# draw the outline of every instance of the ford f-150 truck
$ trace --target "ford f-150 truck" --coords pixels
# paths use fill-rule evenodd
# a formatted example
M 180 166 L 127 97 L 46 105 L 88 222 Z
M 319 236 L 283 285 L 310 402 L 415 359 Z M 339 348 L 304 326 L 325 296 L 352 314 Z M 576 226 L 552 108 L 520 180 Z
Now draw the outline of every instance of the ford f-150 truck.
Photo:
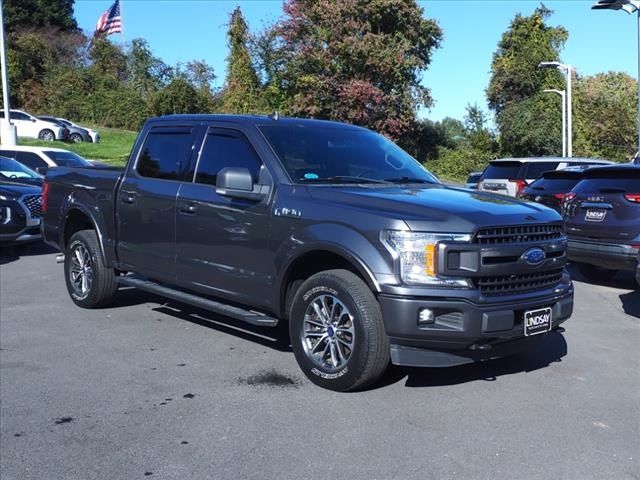
M 567 241 L 560 216 L 549 208 L 503 196 L 445 186 L 415 160 L 387 138 L 363 128 L 335 122 L 263 116 L 173 115 L 148 120 L 136 141 L 125 170 L 62 168 L 50 170 L 45 180 L 43 238 L 64 253 L 64 276 L 71 299 L 80 307 L 95 308 L 109 305 L 121 285 L 145 290 L 256 325 L 273 326 L 288 320 L 291 347 L 302 371 L 317 385 L 340 391 L 361 389 L 376 382 L 391 361 L 395 365 L 445 367 L 505 356 L 530 348 L 545 348 L 545 338 L 573 313 L 573 285 L 565 269 Z

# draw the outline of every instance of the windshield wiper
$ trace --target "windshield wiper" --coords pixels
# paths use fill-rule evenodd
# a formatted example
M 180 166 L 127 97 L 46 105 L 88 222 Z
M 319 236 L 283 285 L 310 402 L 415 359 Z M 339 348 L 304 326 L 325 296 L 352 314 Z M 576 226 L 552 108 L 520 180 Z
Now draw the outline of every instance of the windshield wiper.
M 322 182 L 330 183 L 334 182 L 339 183 L 372 183 L 381 184 L 390 183 L 386 180 L 383 180 L 364 177 L 352 176 L 331 176 L 329 177 L 307 178 L 300 179 L 301 182 L 310 183 L 324 183 Z
M 385 179 L 386 182 L 397 183 L 409 183 L 430 184 L 435 184 L 437 183 L 429 180 L 416 177 L 412 177 L 404 176 L 400 177 Z

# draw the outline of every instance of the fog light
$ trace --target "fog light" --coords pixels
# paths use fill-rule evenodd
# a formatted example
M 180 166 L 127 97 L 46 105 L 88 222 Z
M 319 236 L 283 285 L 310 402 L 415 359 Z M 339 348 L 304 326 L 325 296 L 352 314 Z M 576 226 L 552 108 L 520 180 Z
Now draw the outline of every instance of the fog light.
M 420 310 L 419 309 L 418 318 L 418 325 L 430 324 L 434 322 L 434 320 L 435 316 L 433 311 L 429 309 L 425 308 L 424 308 Z

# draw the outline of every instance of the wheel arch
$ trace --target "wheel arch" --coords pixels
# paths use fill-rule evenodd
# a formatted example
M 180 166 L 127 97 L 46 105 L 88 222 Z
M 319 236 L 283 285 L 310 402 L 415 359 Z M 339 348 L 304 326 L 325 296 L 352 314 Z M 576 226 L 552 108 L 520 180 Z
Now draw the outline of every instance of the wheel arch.
M 65 250 L 72 236 L 77 232 L 83 230 L 92 230 L 96 232 L 99 247 L 105 265 L 111 265 L 112 259 L 107 256 L 105 247 L 103 234 L 95 218 L 92 214 L 80 205 L 76 204 L 66 212 L 63 230 L 61 233 L 61 244 Z
M 380 291 L 378 282 L 373 274 L 360 258 L 350 252 L 331 246 L 322 246 L 301 252 L 291 260 L 284 271 L 280 285 L 280 315 L 288 319 L 289 309 L 295 292 L 293 288 L 297 281 L 303 282 L 306 278 L 322 271 L 337 269 L 343 269 L 352 272 L 364 281 L 374 294 Z

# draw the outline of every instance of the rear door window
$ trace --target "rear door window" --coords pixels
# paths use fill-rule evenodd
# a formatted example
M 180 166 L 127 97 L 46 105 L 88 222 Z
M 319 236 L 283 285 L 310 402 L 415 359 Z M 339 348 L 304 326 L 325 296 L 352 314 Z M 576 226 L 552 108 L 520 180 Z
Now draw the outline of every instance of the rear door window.
M 43 167 L 48 167 L 48 164 L 41 157 L 34 153 L 22 151 L 18 151 L 16 156 L 16 160 L 25 165 L 33 170 Z
M 526 179 L 536 179 L 542 176 L 543 172 L 555 170 L 558 166 L 560 162 L 528 162 L 527 165 Z
M 495 162 L 497 163 L 492 163 L 487 167 L 482 176 L 482 179 L 515 179 L 520 178 L 520 171 L 522 166 L 522 162 Z
M 185 167 L 190 161 L 195 134 L 195 129 L 191 127 L 156 127 L 149 130 L 136 165 L 136 170 L 141 176 L 145 177 L 169 180 L 183 180 Z

